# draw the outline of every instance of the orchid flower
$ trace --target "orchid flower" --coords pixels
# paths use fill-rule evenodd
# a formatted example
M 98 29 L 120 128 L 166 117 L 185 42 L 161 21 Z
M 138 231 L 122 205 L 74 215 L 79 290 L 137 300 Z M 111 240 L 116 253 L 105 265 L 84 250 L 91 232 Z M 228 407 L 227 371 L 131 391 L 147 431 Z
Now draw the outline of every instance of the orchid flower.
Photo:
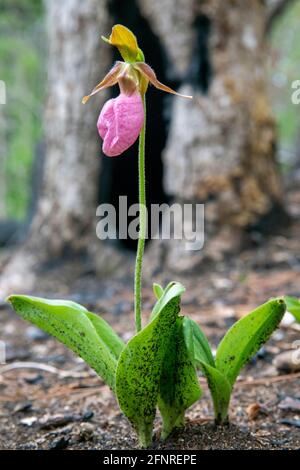
M 107 88 L 118 84 L 120 89 L 119 97 L 108 100 L 104 106 L 99 116 L 97 127 L 100 135 L 103 140 L 103 153 L 108 156 L 116 156 L 121 154 L 135 143 L 140 133 L 145 119 L 144 111 L 143 98 L 147 90 L 149 82 L 157 88 L 166 92 L 187 98 L 192 98 L 191 96 L 181 95 L 159 81 L 158 80 L 154 71 L 148 64 L 144 62 L 144 54 L 138 46 L 136 37 L 130 30 L 121 25 L 115 25 L 112 29 L 109 39 L 102 37 L 102 39 L 112 45 L 117 47 L 124 61 L 117 61 L 113 67 L 99 84 L 94 88 L 90 94 L 84 97 L 82 101 L 84 104 L 88 101 L 90 97 Z

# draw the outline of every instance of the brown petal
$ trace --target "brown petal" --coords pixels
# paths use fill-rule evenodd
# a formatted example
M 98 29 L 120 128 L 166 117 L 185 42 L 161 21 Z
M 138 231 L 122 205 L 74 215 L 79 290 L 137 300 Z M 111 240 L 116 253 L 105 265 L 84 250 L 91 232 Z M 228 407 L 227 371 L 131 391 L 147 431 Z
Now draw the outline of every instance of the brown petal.
M 82 103 L 84 104 L 88 101 L 90 97 L 96 94 L 100 91 L 104 89 L 112 86 L 116 84 L 117 84 L 119 74 L 122 68 L 123 63 L 119 61 L 112 67 L 112 68 L 100 83 L 94 88 L 90 94 L 86 96 L 82 99 Z
M 169 87 L 158 81 L 155 73 L 151 67 L 147 64 L 143 62 L 135 62 L 134 66 L 142 75 L 144 77 L 148 79 L 152 85 L 159 89 L 172 94 L 186 98 L 192 99 L 193 97 L 191 96 L 180 94 L 175 91 Z

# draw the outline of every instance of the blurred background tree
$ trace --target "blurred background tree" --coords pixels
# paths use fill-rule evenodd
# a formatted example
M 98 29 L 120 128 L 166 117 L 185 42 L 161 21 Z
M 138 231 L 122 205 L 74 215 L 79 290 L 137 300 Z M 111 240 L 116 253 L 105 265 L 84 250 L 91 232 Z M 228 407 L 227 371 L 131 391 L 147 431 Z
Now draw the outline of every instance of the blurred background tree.
M 34 264 L 63 255 L 66 249 L 81 249 L 90 245 L 94 235 L 92 215 L 98 202 L 117 202 L 118 194 L 127 194 L 129 205 L 137 200 L 135 147 L 119 159 L 105 159 L 99 160 L 100 145 L 95 128 L 96 117 L 101 105 L 97 99 L 89 108 L 80 106 L 80 99 L 101 77 L 115 58 L 100 42 L 100 33 L 108 34 L 112 23 L 123 23 L 135 31 L 150 63 L 156 70 L 159 77 L 174 87 L 192 90 L 196 97 L 190 108 L 184 101 L 170 99 L 150 89 L 149 94 L 149 115 L 157 117 L 149 123 L 147 162 L 148 183 L 152 190 L 148 195 L 148 203 L 172 200 L 183 202 L 205 202 L 209 210 L 208 219 L 210 233 L 217 236 L 211 247 L 212 254 L 220 244 L 227 245 L 226 233 L 217 226 L 253 227 L 275 208 L 275 218 L 282 208 L 281 186 L 275 160 L 276 129 L 266 100 L 269 94 L 279 129 L 279 153 L 282 171 L 290 171 L 297 165 L 296 150 L 299 121 L 296 107 L 290 102 L 291 82 L 297 78 L 300 49 L 296 37 L 300 13 L 299 2 L 285 1 L 223 2 L 215 0 L 198 1 L 188 0 L 168 1 L 86 0 L 45 1 L 46 7 L 38 0 L 0 0 L 0 78 L 6 82 L 8 91 L 8 105 L 1 107 L 0 168 L 2 239 L 8 238 L 5 230 L 7 219 L 29 220 L 36 193 L 32 194 L 34 183 L 42 178 L 33 163 L 42 159 L 38 141 L 46 141 L 46 157 L 42 196 L 34 206 L 36 212 L 27 243 L 8 265 L 5 275 L 23 265 L 21 280 Z M 171 269 L 189 269 L 195 265 L 194 259 L 184 259 L 178 244 L 171 243 L 154 263 L 164 263 Z M 46 106 L 45 129 L 41 126 Z M 229 244 L 231 249 L 237 242 L 232 239 Z M 240 174 L 235 173 L 238 166 L 242 167 Z

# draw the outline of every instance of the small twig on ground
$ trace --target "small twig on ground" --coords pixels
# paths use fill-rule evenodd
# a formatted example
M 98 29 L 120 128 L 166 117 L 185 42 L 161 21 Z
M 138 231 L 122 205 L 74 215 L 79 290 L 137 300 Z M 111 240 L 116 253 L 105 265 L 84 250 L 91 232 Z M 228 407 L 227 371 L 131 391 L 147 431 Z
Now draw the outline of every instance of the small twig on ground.
M 14 363 L 4 366 L 0 368 L 0 375 L 18 369 L 30 369 L 41 370 L 50 373 L 55 374 L 62 378 L 89 378 L 95 375 L 91 372 L 81 372 L 73 371 L 61 370 L 57 368 L 46 364 L 33 362 L 14 362 Z
M 266 385 L 282 381 L 291 381 L 295 379 L 300 378 L 300 372 L 296 372 L 298 373 L 291 373 L 277 376 L 273 377 L 264 377 L 259 379 L 249 380 L 244 380 L 236 383 L 236 386 L 240 386 L 240 387 L 244 386 L 248 386 L 255 385 L 253 386 L 260 385 Z

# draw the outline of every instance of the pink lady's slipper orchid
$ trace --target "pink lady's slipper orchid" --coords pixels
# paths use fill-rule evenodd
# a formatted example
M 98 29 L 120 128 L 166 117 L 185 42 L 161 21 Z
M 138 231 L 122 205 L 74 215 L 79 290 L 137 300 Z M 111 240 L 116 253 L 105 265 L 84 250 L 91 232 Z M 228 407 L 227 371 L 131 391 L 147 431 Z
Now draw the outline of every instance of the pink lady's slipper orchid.
M 140 133 L 144 122 L 144 110 L 143 97 L 147 90 L 149 82 L 157 88 L 167 92 L 188 98 L 192 98 L 190 96 L 180 95 L 170 88 L 157 80 L 155 73 L 144 61 L 144 57 L 143 52 L 139 49 L 136 38 L 130 30 L 121 25 L 115 25 L 112 30 L 112 33 L 109 39 L 103 38 L 106 42 L 117 47 L 125 62 L 118 61 L 112 68 L 102 81 L 95 87 L 89 95 L 84 97 L 82 101 L 86 103 L 90 97 L 102 90 L 112 86 L 118 83 L 120 89 L 120 93 L 118 97 L 107 101 L 100 114 L 97 125 L 99 133 L 103 141 L 103 153 L 108 156 L 116 156 L 121 154 L 135 143 Z
M 97 125 L 99 133 L 103 141 L 103 153 L 108 156 L 115 156 L 119 155 L 129 148 L 137 139 L 140 133 L 144 120 L 144 112 L 142 99 L 139 92 L 135 91 L 132 95 L 127 95 L 124 93 L 120 93 L 118 97 L 107 101 L 100 114 Z

